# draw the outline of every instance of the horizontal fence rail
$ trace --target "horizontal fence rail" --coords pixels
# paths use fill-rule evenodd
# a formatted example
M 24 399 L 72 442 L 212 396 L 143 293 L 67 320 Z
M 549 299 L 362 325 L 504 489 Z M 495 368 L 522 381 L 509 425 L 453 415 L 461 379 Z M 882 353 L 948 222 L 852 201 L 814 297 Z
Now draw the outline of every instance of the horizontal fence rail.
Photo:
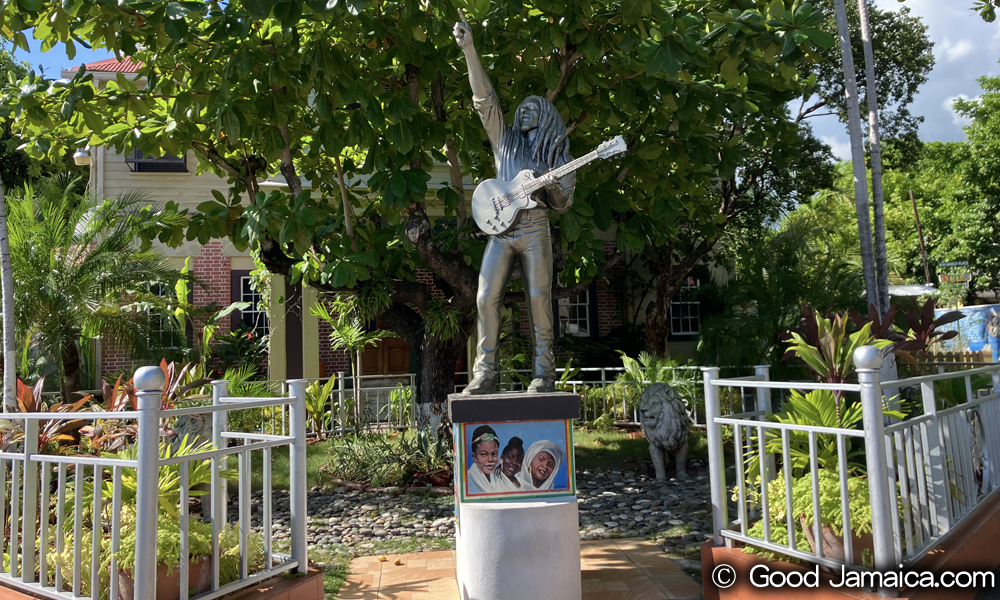
M 138 410 L 115 412 L 36 413 L 1 413 L 0 420 L 6 433 L 0 456 L 0 547 L 0 585 L 55 599 L 69 598 L 116 599 L 129 593 L 135 598 L 156 598 L 157 579 L 167 578 L 182 600 L 212 600 L 288 571 L 306 572 L 308 562 L 306 539 L 306 381 L 288 381 L 285 397 L 230 397 L 226 380 L 212 382 L 212 405 L 163 409 L 162 371 L 136 373 Z M 82 421 L 92 426 L 119 427 L 130 432 L 122 456 L 86 454 L 84 448 L 49 441 L 45 434 L 58 431 L 62 425 Z M 290 539 L 275 540 L 272 458 L 278 450 L 289 453 Z M 227 423 L 246 411 L 281 410 L 284 424 L 280 433 L 227 431 Z M 163 527 L 173 528 L 180 542 L 178 554 L 159 556 L 157 540 Z M 212 425 L 196 435 L 170 431 L 192 416 Z M 250 512 L 255 486 L 262 499 L 262 511 Z M 229 517 L 229 491 L 236 490 L 235 519 Z
M 832 568 L 887 569 L 902 563 L 907 569 L 936 548 L 944 535 L 972 516 L 979 505 L 993 500 L 1000 485 L 1000 365 L 993 364 L 946 372 L 942 367 L 929 374 L 880 382 L 881 353 L 867 346 L 855 352 L 859 383 L 771 381 L 766 376 L 721 378 L 718 368 L 703 368 L 714 536 L 716 545 L 742 543 L 760 550 Z M 839 411 L 860 403 L 863 428 L 826 427 L 770 420 L 772 394 L 793 394 L 833 394 Z M 756 390 L 757 406 L 737 414 L 724 415 L 719 400 L 735 388 Z M 902 403 L 910 405 L 913 416 L 896 423 L 882 412 Z M 868 502 L 865 513 L 853 513 L 860 498 Z M 880 596 L 896 597 L 897 589 L 879 589 Z M 857 496 L 867 488 L 867 498 Z

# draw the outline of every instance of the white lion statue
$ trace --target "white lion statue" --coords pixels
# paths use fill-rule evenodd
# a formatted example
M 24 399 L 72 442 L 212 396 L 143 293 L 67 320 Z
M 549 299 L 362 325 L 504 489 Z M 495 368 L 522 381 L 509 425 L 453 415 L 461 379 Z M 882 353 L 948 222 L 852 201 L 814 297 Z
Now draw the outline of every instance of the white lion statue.
M 640 408 L 641 423 L 646 437 L 649 442 L 649 449 L 655 470 L 656 480 L 666 480 L 665 467 L 665 452 L 673 453 L 676 465 L 676 478 L 686 480 L 686 464 L 688 453 L 689 420 L 685 402 L 672 387 L 664 383 L 654 383 L 644 390 L 641 397 Z

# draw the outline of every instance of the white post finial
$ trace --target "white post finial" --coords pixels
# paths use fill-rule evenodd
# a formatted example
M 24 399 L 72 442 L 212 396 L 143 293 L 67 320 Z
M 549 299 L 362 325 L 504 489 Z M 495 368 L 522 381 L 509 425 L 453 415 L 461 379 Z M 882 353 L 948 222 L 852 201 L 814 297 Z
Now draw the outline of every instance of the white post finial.
M 880 370 L 883 360 L 882 354 L 880 349 L 874 346 L 861 346 L 855 350 L 853 358 L 857 369 L 867 369 Z

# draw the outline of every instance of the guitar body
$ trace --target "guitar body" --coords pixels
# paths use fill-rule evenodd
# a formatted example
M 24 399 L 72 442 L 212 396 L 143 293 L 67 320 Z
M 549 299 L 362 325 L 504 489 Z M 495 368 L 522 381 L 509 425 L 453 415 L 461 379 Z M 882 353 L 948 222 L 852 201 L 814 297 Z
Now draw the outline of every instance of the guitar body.
M 508 232 L 516 226 L 521 212 L 537 207 L 538 203 L 530 197 L 531 192 L 526 190 L 527 185 L 536 179 L 531 170 L 523 170 L 512 180 L 488 179 L 479 184 L 473 194 L 472 203 L 473 217 L 480 229 L 489 235 L 497 235 Z
M 542 188 L 531 170 L 523 170 L 511 181 L 492 179 L 481 182 L 473 193 L 472 204 L 473 218 L 480 229 L 490 235 L 498 235 L 508 232 L 516 226 L 521 212 L 535 208 L 539 205 L 531 196 Z M 602 143 L 598 148 L 584 156 L 553 169 L 549 172 L 554 178 L 560 179 L 597 159 L 605 159 L 627 151 L 627 144 L 621 135 Z

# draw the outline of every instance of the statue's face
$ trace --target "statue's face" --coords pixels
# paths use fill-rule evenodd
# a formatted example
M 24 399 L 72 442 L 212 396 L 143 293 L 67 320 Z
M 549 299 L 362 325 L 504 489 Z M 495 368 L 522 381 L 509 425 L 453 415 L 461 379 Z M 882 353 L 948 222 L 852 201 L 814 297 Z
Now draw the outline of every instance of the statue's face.
M 526 133 L 538 127 L 540 112 L 540 108 L 536 101 L 530 100 L 522 103 L 517 111 L 516 118 L 516 125 L 521 131 Z

